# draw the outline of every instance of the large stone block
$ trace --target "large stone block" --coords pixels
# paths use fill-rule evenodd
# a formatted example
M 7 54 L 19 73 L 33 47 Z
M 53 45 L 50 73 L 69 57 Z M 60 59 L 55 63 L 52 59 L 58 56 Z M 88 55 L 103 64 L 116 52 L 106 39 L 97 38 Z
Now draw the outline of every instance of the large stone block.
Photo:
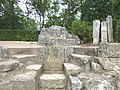
M 17 75 L 14 76 L 12 80 L 13 84 L 14 82 L 13 89 L 14 90 L 37 90 L 38 87 L 35 86 L 37 86 L 36 83 L 36 78 L 37 74 L 36 71 L 31 71 L 29 72 Z
M 44 70 L 49 71 L 58 71 L 63 70 L 63 66 L 62 65 L 64 62 L 64 47 L 58 46 L 50 46 L 52 47 L 47 47 L 46 58 L 44 61 L 43 66 Z
M 85 90 L 118 90 L 115 84 L 116 82 L 116 81 L 113 76 L 113 78 L 104 77 L 99 74 L 92 73 L 88 72 L 84 73 L 82 73 L 79 75 L 79 79 L 83 82 L 83 86 Z
M 7 49 L 3 47 L 0 46 L 0 62 L 3 61 L 7 60 L 8 56 L 7 53 Z
M 115 71 L 119 73 L 120 71 L 120 59 L 118 58 L 103 58 L 95 57 L 95 59 L 98 63 L 100 66 L 101 64 L 101 66 L 104 70 L 111 71 Z
M 46 88 L 49 90 L 50 89 L 54 89 L 52 90 L 57 89 L 61 89 L 66 87 L 66 78 L 64 74 L 44 74 L 40 76 L 40 84 L 41 88 Z M 44 90 L 45 89 L 43 89 L 43 90 Z
M 64 63 L 64 68 L 66 75 L 67 76 L 71 75 L 75 75 L 75 76 L 79 74 L 81 72 L 81 68 L 79 66 L 69 63 Z
M 6 72 L 14 70 L 18 67 L 19 67 L 20 62 L 15 60 L 10 60 L 8 61 L 0 62 L 0 72 Z
M 114 58 L 118 58 L 120 55 L 120 43 L 101 43 L 100 46 L 99 52 L 99 56 L 102 57 Z

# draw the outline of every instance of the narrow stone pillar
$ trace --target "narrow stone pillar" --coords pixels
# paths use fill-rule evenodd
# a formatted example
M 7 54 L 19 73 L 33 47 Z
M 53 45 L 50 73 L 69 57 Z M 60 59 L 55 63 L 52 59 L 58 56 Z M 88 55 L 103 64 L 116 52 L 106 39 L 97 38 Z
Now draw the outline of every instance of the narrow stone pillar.
M 113 29 L 112 20 L 112 16 L 108 16 L 106 19 L 107 23 L 108 35 L 108 40 L 109 42 L 113 42 Z
M 101 22 L 101 43 L 105 43 L 108 42 L 107 33 L 107 23 L 108 22 L 105 21 Z
M 93 45 L 98 45 L 99 43 L 99 39 L 100 27 L 100 21 L 98 20 L 94 20 L 93 23 Z

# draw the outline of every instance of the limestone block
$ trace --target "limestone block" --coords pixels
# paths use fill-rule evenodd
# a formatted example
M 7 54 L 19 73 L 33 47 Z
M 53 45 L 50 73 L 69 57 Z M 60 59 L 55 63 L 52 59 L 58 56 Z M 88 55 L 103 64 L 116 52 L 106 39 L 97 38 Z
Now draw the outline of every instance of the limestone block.
M 6 72 L 14 70 L 18 67 L 19 67 L 19 63 L 20 65 L 19 61 L 14 60 L 10 60 L 8 61 L 0 62 L 0 72 Z
M 69 63 L 70 63 L 80 66 L 84 72 L 85 71 L 90 70 L 90 62 L 92 61 L 93 57 L 92 56 L 84 55 L 75 54 L 71 54 L 70 56 Z
M 46 50 L 47 50 L 45 46 L 40 46 L 38 49 L 36 54 L 38 63 L 41 64 L 43 64 L 43 61 L 46 60 Z
M 109 17 L 108 15 L 106 19 L 107 23 L 108 35 L 108 40 L 109 42 L 113 42 L 113 27 L 112 20 L 112 16 L 109 15 Z
M 44 74 L 40 76 L 40 84 L 41 88 L 46 88 L 55 90 L 53 89 L 61 89 L 66 87 L 66 78 L 64 74 Z
M 103 77 L 99 74 L 92 73 L 88 72 L 84 73 L 80 73 L 79 78 L 83 83 L 83 88 L 84 86 L 85 90 L 116 90 L 116 85 L 113 83 L 115 83 L 114 79 L 106 78 L 108 77 L 105 78 Z
M 75 75 L 76 76 L 77 75 L 81 72 L 81 68 L 79 66 L 69 63 L 64 63 L 64 69 L 67 76 L 70 75 Z
M 11 58 L 21 62 L 22 63 L 26 65 L 28 65 L 38 63 L 37 58 L 36 60 L 36 55 L 28 55 L 22 54 L 18 54 L 16 55 L 12 55 Z
M 62 89 L 54 89 L 42 88 L 38 89 L 41 90 L 68 90 L 64 88 Z
M 13 83 L 14 81 L 13 90 L 36 90 L 37 86 L 36 88 L 36 80 L 35 80 L 37 75 L 36 71 L 29 71 L 31 72 L 22 73 L 24 74 L 15 75 L 12 80 Z
M 107 43 L 105 44 L 101 43 L 100 46 L 100 51 L 99 49 L 100 53 L 99 51 L 99 56 L 103 57 L 114 58 L 118 58 L 120 54 L 119 51 L 120 53 L 120 43 Z
M 85 46 L 76 46 L 72 49 L 74 49 L 74 53 L 77 54 L 85 55 L 94 56 L 98 56 L 99 46 L 87 46 L 89 47 Z
M 98 45 L 100 40 L 99 41 L 100 31 L 100 21 L 98 20 L 94 20 L 93 23 L 93 45 Z
M 47 71 L 59 71 L 63 70 L 63 66 L 62 65 L 64 62 L 64 47 L 60 46 L 50 46 L 52 47 L 47 47 L 46 58 L 44 61 L 43 66 L 43 68 Z
M 70 76 L 71 89 L 72 90 L 80 90 L 84 87 L 83 86 L 82 84 L 83 84 L 79 79 L 78 77 L 74 77 L 70 75 L 69 78 Z
M 105 21 L 101 22 L 101 42 L 103 43 L 108 42 L 107 31 L 108 33 L 107 27 L 107 23 L 108 22 Z
M 6 61 L 8 57 L 7 54 L 7 49 L 1 46 L 0 47 L 0 63 L 2 61 Z
M 9 80 L 1 82 L 0 83 L 0 90 L 13 90 L 13 82 L 12 82 Z
M 101 58 L 97 57 L 94 59 L 98 60 L 99 64 L 101 65 L 104 70 L 111 71 L 115 71 L 119 73 L 120 71 L 120 59 L 118 58 Z
M 42 65 L 37 64 L 33 64 L 33 65 L 26 66 L 26 70 L 29 71 L 36 71 L 38 76 L 39 75 L 42 73 Z

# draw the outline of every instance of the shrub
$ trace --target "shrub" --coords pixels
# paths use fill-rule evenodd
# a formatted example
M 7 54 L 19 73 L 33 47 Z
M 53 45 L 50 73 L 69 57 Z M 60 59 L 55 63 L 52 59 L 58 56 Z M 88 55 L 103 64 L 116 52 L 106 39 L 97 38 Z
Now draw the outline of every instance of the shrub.
M 114 36 L 115 42 L 120 42 L 120 19 L 118 20 L 114 20 Z
M 84 42 L 82 43 L 87 43 L 91 41 L 92 39 L 92 28 L 88 22 L 77 20 L 76 20 L 72 23 L 71 28 L 71 33 L 77 35 L 80 39 L 82 42 L 80 43 Z
M 34 30 L 16 30 L 4 29 L 0 29 L 0 40 L 3 41 L 37 41 L 38 40 L 38 36 L 40 31 Z

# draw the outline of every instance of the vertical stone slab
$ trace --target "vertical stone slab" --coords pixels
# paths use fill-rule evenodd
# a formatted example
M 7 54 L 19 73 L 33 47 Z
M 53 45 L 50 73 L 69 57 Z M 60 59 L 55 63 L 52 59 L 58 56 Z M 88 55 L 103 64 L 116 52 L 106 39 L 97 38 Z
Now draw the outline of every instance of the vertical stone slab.
M 108 22 L 105 21 L 101 22 L 101 43 L 105 43 L 108 42 L 107 31 L 107 23 Z
M 108 35 L 108 40 L 109 42 L 113 42 L 113 27 L 112 20 L 112 16 L 109 15 L 106 19 L 107 23 Z
M 59 71 L 63 70 L 63 65 L 62 65 L 64 62 L 64 47 L 60 46 L 49 46 L 47 47 L 46 58 L 43 62 L 43 66 L 45 71 Z
M 98 45 L 99 43 L 99 39 L 100 27 L 100 21 L 98 20 L 94 20 L 93 23 L 93 45 Z

